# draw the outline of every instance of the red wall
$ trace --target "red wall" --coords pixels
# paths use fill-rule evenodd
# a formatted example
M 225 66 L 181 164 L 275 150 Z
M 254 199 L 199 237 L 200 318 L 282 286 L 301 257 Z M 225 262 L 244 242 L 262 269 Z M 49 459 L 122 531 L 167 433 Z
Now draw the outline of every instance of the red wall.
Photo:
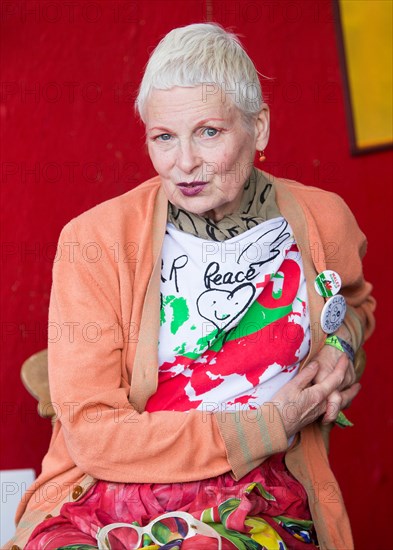
M 1 100 L 2 140 L 2 251 L 3 283 L 1 293 L 2 365 L 1 468 L 33 467 L 38 471 L 50 437 L 50 423 L 36 416 L 35 402 L 22 387 L 19 377 L 21 362 L 31 354 L 46 347 L 46 322 L 53 256 L 60 229 L 71 217 L 108 198 L 121 193 L 154 174 L 144 149 L 142 126 L 133 117 L 133 97 L 149 53 L 162 35 L 174 27 L 211 18 L 241 34 L 245 45 L 261 73 L 271 78 L 264 85 L 266 99 L 271 108 L 272 128 L 266 170 L 340 193 L 350 205 L 369 240 L 369 251 L 365 263 L 366 276 L 373 282 L 378 303 L 378 330 L 366 347 L 369 362 L 362 383 L 364 388 L 349 413 L 356 427 L 333 434 L 331 458 L 349 508 L 358 549 L 385 547 L 390 538 L 391 450 L 388 436 L 391 424 L 391 275 L 391 151 L 355 157 L 349 155 L 349 143 L 331 1 L 294 0 L 247 1 L 151 0 L 146 1 L 88 0 L 2 1 L 2 79 Z

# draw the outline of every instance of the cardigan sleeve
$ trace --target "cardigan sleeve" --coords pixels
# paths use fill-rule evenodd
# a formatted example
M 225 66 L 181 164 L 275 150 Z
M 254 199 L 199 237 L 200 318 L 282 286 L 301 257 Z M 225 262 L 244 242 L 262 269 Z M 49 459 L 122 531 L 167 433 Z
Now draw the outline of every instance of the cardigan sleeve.
M 364 234 L 360 229 L 353 214 L 342 198 L 334 194 L 329 194 L 336 203 L 334 218 L 336 222 L 324 225 L 325 237 L 325 253 L 327 269 L 331 269 L 338 272 L 342 280 L 342 286 L 340 293 L 346 298 L 347 308 L 345 319 L 345 324 L 351 333 L 353 346 L 356 351 L 372 333 L 375 327 L 374 311 L 377 303 L 372 295 L 372 285 L 364 279 L 362 263 L 367 249 L 367 240 Z M 334 231 L 332 235 L 328 235 L 333 225 Z M 330 200 L 326 199 L 328 204 Z
M 239 479 L 270 455 L 287 448 L 287 439 L 279 411 L 272 406 L 263 406 L 255 417 L 239 417 L 236 413 L 216 414 L 193 410 L 186 413 L 177 411 L 137 412 L 128 401 L 128 384 L 123 364 L 124 338 L 115 331 L 121 323 L 121 281 L 116 268 L 105 254 L 97 254 L 97 242 L 83 242 L 71 222 L 62 232 L 58 248 L 61 252 L 54 265 L 49 315 L 49 376 L 51 396 L 69 455 L 81 470 L 98 479 L 117 482 L 182 482 L 212 477 L 232 470 L 234 477 Z
M 356 351 L 371 334 L 375 327 L 374 311 L 376 304 L 372 294 L 372 285 L 364 279 L 362 262 L 367 250 L 367 241 L 365 235 L 360 229 L 354 216 L 344 200 L 337 194 L 309 186 L 301 186 L 293 182 L 297 187 L 291 189 L 301 197 L 302 204 L 308 223 L 309 229 L 312 233 L 312 240 L 321 243 L 323 250 L 313 249 L 315 266 L 323 256 L 326 267 L 320 267 L 335 271 L 340 275 L 342 283 L 340 293 L 346 298 L 347 310 L 344 322 L 351 334 L 352 344 Z

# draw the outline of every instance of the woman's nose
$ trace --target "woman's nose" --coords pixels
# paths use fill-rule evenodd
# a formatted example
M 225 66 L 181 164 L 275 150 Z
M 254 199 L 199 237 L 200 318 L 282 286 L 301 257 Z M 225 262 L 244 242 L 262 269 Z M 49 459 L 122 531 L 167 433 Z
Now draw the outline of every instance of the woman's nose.
M 202 161 L 199 155 L 197 148 L 192 143 L 186 142 L 188 143 L 180 143 L 178 151 L 176 164 L 183 172 L 188 174 L 193 172 L 193 170 L 201 165 Z

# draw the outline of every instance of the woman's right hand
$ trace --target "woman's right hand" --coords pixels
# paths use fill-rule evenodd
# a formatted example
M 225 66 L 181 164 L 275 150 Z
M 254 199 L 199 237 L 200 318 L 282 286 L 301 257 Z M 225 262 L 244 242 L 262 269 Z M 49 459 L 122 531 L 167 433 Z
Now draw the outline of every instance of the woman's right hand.
M 328 396 L 339 388 L 345 377 L 348 366 L 348 360 L 344 353 L 337 363 L 335 369 L 322 382 L 310 385 L 313 381 L 318 373 L 320 366 L 317 361 L 312 361 L 307 365 L 289 382 L 284 385 L 274 396 L 272 400 L 276 407 L 279 409 L 288 438 L 292 436 L 324 414 L 328 405 Z M 347 389 L 339 392 L 342 399 L 340 408 L 346 408 L 356 395 L 360 389 L 360 384 L 356 383 Z

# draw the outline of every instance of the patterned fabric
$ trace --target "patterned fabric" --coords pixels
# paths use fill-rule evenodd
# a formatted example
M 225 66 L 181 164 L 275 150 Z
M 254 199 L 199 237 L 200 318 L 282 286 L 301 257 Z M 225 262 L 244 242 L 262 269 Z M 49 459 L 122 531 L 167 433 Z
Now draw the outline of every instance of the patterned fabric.
M 255 409 L 272 398 L 281 387 L 295 376 L 301 361 L 308 352 L 310 338 L 306 286 L 301 257 L 289 224 L 281 217 L 265 222 L 225 242 L 214 243 L 185 233 L 168 224 L 163 246 L 161 278 L 161 324 L 159 336 L 159 387 L 146 406 L 146 411 L 173 410 L 187 411 L 194 408 L 211 412 Z
M 275 189 L 262 172 L 253 167 L 250 176 L 245 184 L 241 203 L 237 212 L 226 215 L 223 219 L 218 222 L 189 212 L 178 208 L 169 202 L 168 207 L 168 221 L 180 230 L 198 237 L 215 241 L 223 241 L 227 239 L 232 238 L 250 229 L 267 220 L 280 216 L 280 213 L 276 204 L 275 195 Z
M 182 510 L 209 524 L 222 536 L 222 550 L 259 550 L 316 549 L 314 532 L 307 505 L 307 499 L 304 489 L 291 475 L 285 467 L 283 453 L 271 457 L 237 483 L 228 473 L 211 479 L 193 482 L 169 484 L 128 484 L 100 481 L 87 492 L 79 501 L 63 505 L 59 516 L 45 520 L 32 534 L 24 550 L 48 550 L 63 548 L 78 550 L 97 549 L 95 535 L 99 527 L 115 522 L 135 522 L 139 525 L 146 525 L 154 518 L 168 511 Z M 173 541 L 161 547 L 165 550 L 179 548 L 183 549 L 217 549 L 217 540 L 199 535 L 184 541 Z M 156 548 L 146 536 L 144 543 L 150 549 Z M 119 543 L 115 550 L 130 550 Z

